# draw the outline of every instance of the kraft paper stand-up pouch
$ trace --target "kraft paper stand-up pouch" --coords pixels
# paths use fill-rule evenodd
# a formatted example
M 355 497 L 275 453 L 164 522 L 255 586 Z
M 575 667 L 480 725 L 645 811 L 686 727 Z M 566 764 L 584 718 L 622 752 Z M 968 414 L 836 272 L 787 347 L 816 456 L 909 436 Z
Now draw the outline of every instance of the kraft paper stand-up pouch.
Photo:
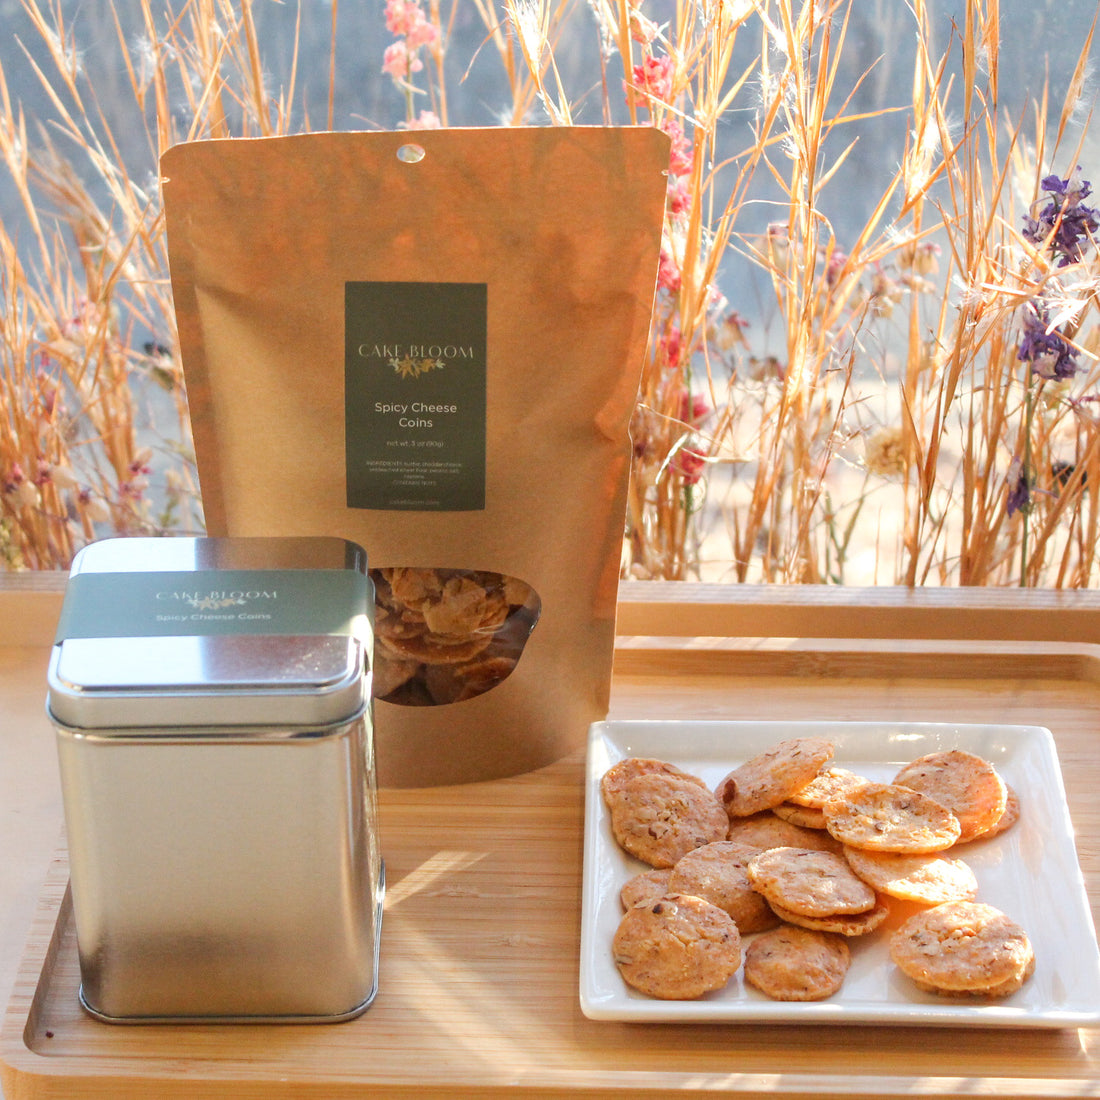
M 488 780 L 541 767 L 582 746 L 590 723 L 607 716 L 630 447 L 628 428 L 647 340 L 659 257 L 668 157 L 668 139 L 651 127 L 569 127 L 318 134 L 184 143 L 162 157 L 171 275 L 208 534 L 215 535 L 334 535 L 365 546 L 378 590 L 374 687 L 379 782 L 391 787 Z

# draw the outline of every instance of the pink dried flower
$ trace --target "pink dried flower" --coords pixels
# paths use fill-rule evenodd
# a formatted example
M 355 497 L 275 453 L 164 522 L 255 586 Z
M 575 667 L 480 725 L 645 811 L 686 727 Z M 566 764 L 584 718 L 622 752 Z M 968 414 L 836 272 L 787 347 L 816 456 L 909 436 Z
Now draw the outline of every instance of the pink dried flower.
M 436 26 L 427 20 L 421 20 L 406 36 L 406 42 L 410 50 L 414 50 L 424 46 L 432 46 L 438 39 L 438 30 Z
M 888 317 L 892 315 L 894 307 L 902 300 L 904 293 L 902 284 L 892 278 L 885 272 L 880 269 L 873 273 L 871 283 L 870 304 L 874 312 L 879 316 Z
M 147 479 L 143 477 L 135 477 L 130 480 L 120 481 L 118 488 L 120 498 L 128 497 L 136 501 L 141 500 L 149 484 Z
M 397 80 L 405 80 L 412 73 L 418 72 L 423 68 L 423 64 L 415 54 L 410 55 L 404 40 L 398 40 L 385 49 L 383 57 L 382 71 Z
M 405 37 L 408 49 L 413 50 L 422 45 L 429 45 L 435 42 L 438 34 L 437 28 L 428 20 L 420 6 L 419 0 L 387 0 L 386 4 L 385 19 L 387 28 L 393 35 Z
M 26 478 L 21 466 L 17 463 L 12 465 L 10 473 L 2 485 L 3 495 L 8 496 L 14 507 L 33 506 L 38 502 L 38 490 L 34 483 Z
M 706 466 L 706 455 L 695 447 L 686 446 L 679 449 L 672 464 L 674 471 L 680 475 L 685 485 L 694 485 L 698 483 Z
M 784 381 L 786 374 L 786 365 L 772 355 L 766 355 L 762 357 L 749 357 L 749 374 L 752 379 L 757 382 Z
M 745 332 L 751 324 L 735 310 L 731 310 L 722 320 L 715 339 L 719 350 L 728 352 L 739 346 L 748 349 L 748 343 Z
M 671 294 L 679 293 L 682 283 L 682 276 L 679 267 L 669 252 L 662 248 L 660 256 L 657 282 L 659 288 L 666 290 Z
M 683 348 L 681 334 L 679 328 L 674 325 L 667 330 L 663 331 L 658 338 L 659 360 L 669 367 L 675 368 L 679 366 Z
M 702 394 L 691 395 L 684 391 L 681 398 L 680 420 L 693 427 L 699 426 L 710 413 L 710 406 L 706 397 Z
M 72 339 L 77 339 L 81 334 L 84 327 L 84 315 L 89 309 L 89 302 L 81 297 L 77 304 L 79 311 L 60 325 L 62 335 Z
M 422 110 L 417 118 L 400 124 L 402 128 L 410 130 L 418 130 L 437 129 L 442 127 L 442 123 L 438 115 L 429 110 Z
M 671 58 L 667 55 L 645 57 L 642 64 L 633 67 L 633 78 L 635 87 L 647 95 L 666 103 L 670 103 L 672 99 L 672 81 L 674 65 Z
M 833 249 L 829 254 L 826 261 L 825 274 L 826 282 L 831 286 L 837 283 L 849 259 L 848 255 L 839 249 Z
M 664 120 L 660 128 L 671 140 L 669 172 L 676 176 L 683 176 L 690 175 L 693 169 L 694 159 L 692 142 L 686 137 L 682 126 L 678 120 L 669 118 Z
M 38 392 L 41 415 L 48 420 L 53 414 L 57 406 L 58 398 L 58 389 L 53 379 L 44 369 L 40 369 L 37 374 Z M 41 359 L 43 366 L 47 366 L 49 362 L 48 357 L 42 354 Z
M 387 29 L 395 35 L 401 36 L 406 33 L 408 22 L 408 5 L 407 0 L 386 0 L 385 11 L 385 20 Z
M 913 241 L 900 250 L 898 262 L 902 268 L 909 269 L 918 274 L 932 274 L 938 271 L 938 258 L 941 252 L 940 246 L 934 242 L 928 241 Z
M 635 41 L 648 46 L 655 40 L 659 32 L 658 24 L 644 16 L 637 8 L 631 8 L 629 14 L 629 24 L 631 36 Z
M 692 194 L 689 181 L 670 174 L 667 189 L 668 210 L 675 216 L 689 212 L 692 204 Z
M 789 224 L 783 222 L 774 222 L 767 225 L 766 236 L 766 242 L 769 253 L 774 263 L 778 265 L 784 264 L 787 260 L 790 252 L 791 244 Z
M 110 518 L 110 511 L 105 501 L 95 496 L 89 488 L 82 488 L 77 495 L 77 504 L 91 523 L 106 523 Z

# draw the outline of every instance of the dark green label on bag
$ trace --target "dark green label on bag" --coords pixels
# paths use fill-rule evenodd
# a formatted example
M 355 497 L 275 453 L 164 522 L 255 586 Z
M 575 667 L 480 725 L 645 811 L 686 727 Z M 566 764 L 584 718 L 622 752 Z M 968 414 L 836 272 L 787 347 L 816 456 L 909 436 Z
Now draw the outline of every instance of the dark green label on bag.
M 388 510 L 458 511 L 480 510 L 485 507 L 487 285 L 474 283 L 352 282 L 345 283 L 345 429 L 347 506 L 357 508 Z

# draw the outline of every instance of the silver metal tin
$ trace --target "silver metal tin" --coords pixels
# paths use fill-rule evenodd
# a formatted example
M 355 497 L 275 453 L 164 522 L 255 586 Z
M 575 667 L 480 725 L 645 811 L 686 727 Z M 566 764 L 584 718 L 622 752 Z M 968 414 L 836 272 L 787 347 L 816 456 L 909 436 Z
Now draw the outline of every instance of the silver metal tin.
M 48 674 L 48 711 L 56 729 L 84 1007 L 100 1019 L 116 1022 L 201 1020 L 339 1021 L 358 1015 L 372 1002 L 376 988 L 385 876 L 377 836 L 370 674 L 374 598 L 364 551 L 353 543 L 331 538 L 168 539 L 107 539 L 84 548 L 74 560 Z

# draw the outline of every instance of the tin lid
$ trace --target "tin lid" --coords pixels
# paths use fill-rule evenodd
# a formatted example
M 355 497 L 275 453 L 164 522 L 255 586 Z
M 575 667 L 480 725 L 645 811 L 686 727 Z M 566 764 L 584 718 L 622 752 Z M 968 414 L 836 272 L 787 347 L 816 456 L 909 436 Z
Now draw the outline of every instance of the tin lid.
M 331 725 L 357 714 L 369 699 L 374 597 L 363 548 L 338 538 L 284 538 L 112 538 L 88 545 L 77 554 L 71 570 L 48 672 L 48 708 L 58 725 L 116 735 L 205 731 L 215 736 L 227 727 L 251 727 L 257 734 Z

